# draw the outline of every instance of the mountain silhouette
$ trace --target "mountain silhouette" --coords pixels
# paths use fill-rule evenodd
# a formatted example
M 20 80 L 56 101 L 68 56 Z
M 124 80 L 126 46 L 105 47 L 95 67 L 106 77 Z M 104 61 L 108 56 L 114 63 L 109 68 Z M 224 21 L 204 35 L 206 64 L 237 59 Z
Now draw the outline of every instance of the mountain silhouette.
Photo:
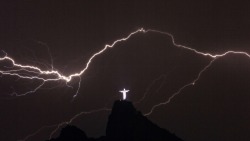
M 78 128 L 74 126 L 70 125 L 68 125 L 62 129 L 60 134 L 58 138 L 49 140 L 47 141 L 183 141 L 183 140 L 166 130 L 157 126 L 157 125 L 153 123 L 144 116 L 140 112 L 136 110 L 132 103 L 128 101 L 123 100 L 121 101 L 115 101 L 112 110 L 111 114 L 110 114 L 106 129 L 106 136 L 103 136 L 96 139 L 92 138 L 88 138 L 84 132 Z

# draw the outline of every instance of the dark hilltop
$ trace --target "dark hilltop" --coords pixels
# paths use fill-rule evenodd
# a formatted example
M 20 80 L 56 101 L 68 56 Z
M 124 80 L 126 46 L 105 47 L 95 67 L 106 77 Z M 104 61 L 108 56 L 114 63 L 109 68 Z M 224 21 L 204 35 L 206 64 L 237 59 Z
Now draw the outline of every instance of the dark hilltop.
M 106 136 L 104 136 L 97 138 L 90 138 L 80 129 L 75 126 L 71 125 L 68 125 L 62 129 L 60 134 L 57 138 L 49 140 L 47 141 L 184 141 L 165 129 L 159 127 L 155 124 L 153 123 L 144 116 L 140 112 L 136 110 L 131 102 L 122 100 L 124 101 L 115 101 L 112 110 L 111 114 L 110 114 L 106 129 Z

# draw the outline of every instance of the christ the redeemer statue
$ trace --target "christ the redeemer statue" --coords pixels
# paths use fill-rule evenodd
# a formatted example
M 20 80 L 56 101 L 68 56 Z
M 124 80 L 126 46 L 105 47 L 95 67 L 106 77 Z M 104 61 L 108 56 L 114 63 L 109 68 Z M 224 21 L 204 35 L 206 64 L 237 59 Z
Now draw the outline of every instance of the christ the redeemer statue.
M 128 89 L 127 91 L 124 87 L 124 90 L 118 92 L 121 92 L 123 95 L 123 100 L 127 99 L 126 98 L 126 93 L 130 91 Z

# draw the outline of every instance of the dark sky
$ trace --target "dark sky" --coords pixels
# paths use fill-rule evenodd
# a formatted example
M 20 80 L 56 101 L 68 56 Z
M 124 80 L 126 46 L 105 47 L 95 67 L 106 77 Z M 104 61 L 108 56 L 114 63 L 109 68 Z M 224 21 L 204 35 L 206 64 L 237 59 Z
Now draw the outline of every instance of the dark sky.
M 1 1 L 0 6 L 0 42 L 1 58 L 4 54 L 3 50 L 20 64 L 37 66 L 44 70 L 51 70 L 51 53 L 54 69 L 65 75 L 68 75 L 82 70 L 91 56 L 107 44 L 111 44 L 117 39 L 124 37 L 141 27 L 145 29 L 154 29 L 171 33 L 175 36 L 176 42 L 204 52 L 219 54 L 229 50 L 250 52 L 249 48 L 250 42 L 250 3 L 239 0 L 203 1 L 199 0 L 187 1 L 174 0 L 148 1 L 121 1 L 73 0 L 69 1 L 59 0 L 23 0 L 18 2 L 12 1 Z M 33 88 L 42 82 L 37 81 L 23 80 L 16 77 L 4 75 L 0 77 L 0 109 L 1 113 L 0 120 L 0 140 L 7 141 L 12 141 L 25 138 L 29 134 L 34 132 L 44 125 L 51 125 L 67 121 L 76 114 L 82 111 L 89 111 L 105 107 L 111 108 L 114 100 L 121 99 L 120 89 L 126 88 L 130 90 L 128 94 L 128 100 L 135 102 L 139 100 L 146 94 L 145 99 L 140 103 L 134 105 L 143 113 L 149 112 L 152 106 L 166 100 L 183 86 L 195 79 L 200 71 L 208 64 L 211 59 L 187 50 L 175 47 L 168 36 L 151 32 L 146 34 L 140 33 L 108 50 L 93 61 L 87 71 L 82 76 L 82 81 L 78 96 L 72 101 L 72 97 L 77 90 L 79 78 L 75 78 L 70 84 L 73 88 L 68 87 L 62 82 L 47 83 L 37 92 L 21 97 L 13 97 L 9 95 L 13 92 L 22 93 Z M 196 85 L 185 89 L 168 104 L 157 108 L 148 118 L 160 126 L 169 130 L 186 141 L 219 141 L 224 140 L 231 141 L 235 140 L 246 141 L 250 140 L 250 104 L 249 74 L 250 70 L 250 58 L 242 55 L 231 54 L 216 60 L 208 70 L 203 73 Z M 105 134 L 105 128 L 109 113 L 105 111 L 81 116 L 71 123 L 86 131 L 87 135 L 96 137 Z M 48 138 L 53 127 L 42 131 L 28 140 L 42 141 Z M 6 62 L 0 62 L 1 71 L 5 69 Z

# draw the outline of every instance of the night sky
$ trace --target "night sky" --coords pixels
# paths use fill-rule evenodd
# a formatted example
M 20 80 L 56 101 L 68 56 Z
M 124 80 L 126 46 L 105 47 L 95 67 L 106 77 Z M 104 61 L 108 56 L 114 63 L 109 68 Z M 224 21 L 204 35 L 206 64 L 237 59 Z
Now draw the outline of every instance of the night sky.
M 190 47 L 200 51 L 215 54 L 221 54 L 229 50 L 249 52 L 250 38 L 250 3 L 239 0 L 223 0 L 219 1 L 213 0 L 207 1 L 195 0 L 191 1 L 169 0 L 120 1 L 74 0 L 67 1 L 63 0 L 22 0 L 17 2 L 13 1 L 0 1 L 0 57 L 4 56 L 5 52 L 19 64 L 36 66 L 44 70 L 49 70 L 53 68 L 64 75 L 69 75 L 80 71 L 85 67 L 88 60 L 94 53 L 100 50 L 107 44 L 111 44 L 116 40 L 126 36 L 140 28 L 153 29 L 170 33 L 174 35 L 176 43 Z M 81 86 L 77 97 L 72 99 L 78 88 L 79 77 L 75 78 L 66 86 L 64 81 L 49 82 L 36 92 L 20 97 L 12 96 L 13 92 L 20 94 L 32 90 L 42 82 L 35 80 L 19 79 L 15 76 L 0 75 L 0 141 L 13 141 L 24 138 L 28 135 L 35 132 L 44 125 L 52 125 L 67 121 L 80 111 L 89 111 L 106 107 L 111 108 L 114 101 L 123 98 L 119 91 L 124 88 L 131 90 L 127 96 L 128 100 L 134 102 L 135 107 L 143 113 L 148 113 L 154 105 L 165 101 L 182 87 L 194 80 L 202 69 L 209 64 L 212 58 L 203 56 L 182 48 L 178 48 L 173 45 L 170 36 L 150 32 L 146 33 L 138 33 L 125 42 L 121 42 L 114 47 L 109 49 L 94 59 L 88 69 L 81 77 Z M 250 121 L 250 91 L 249 87 L 250 77 L 250 58 L 244 55 L 236 54 L 230 54 L 216 60 L 201 76 L 194 86 L 187 87 L 168 104 L 156 108 L 148 118 L 161 127 L 165 128 L 174 133 L 179 137 L 187 141 L 250 141 Z M 95 113 L 82 115 L 71 123 L 85 131 L 88 136 L 97 137 L 105 134 L 106 123 L 110 112 L 103 111 Z M 56 128 L 46 128 L 33 136 L 29 140 L 43 141 L 49 138 L 50 133 Z M 10 62 L 0 61 L 0 70 L 7 70 L 6 66 L 12 67 Z M 143 97 L 145 98 L 139 103 L 135 103 Z M 53 136 L 55 137 L 60 133 L 58 132 Z

